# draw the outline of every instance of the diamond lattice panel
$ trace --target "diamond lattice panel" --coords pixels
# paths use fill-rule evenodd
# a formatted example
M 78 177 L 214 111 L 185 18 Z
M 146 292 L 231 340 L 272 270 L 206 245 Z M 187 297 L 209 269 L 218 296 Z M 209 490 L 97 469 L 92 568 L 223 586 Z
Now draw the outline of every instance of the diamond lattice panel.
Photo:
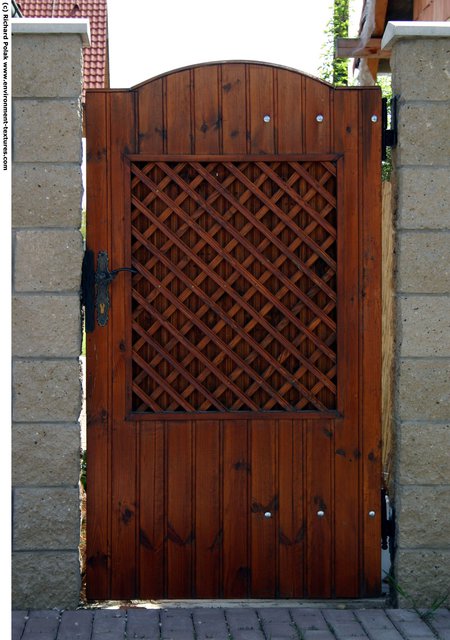
M 278 161 L 221 161 L 139 161 L 131 164 L 131 207 L 132 263 L 139 273 L 133 277 L 132 305 L 132 407 L 134 412 L 271 411 L 332 410 L 336 405 L 336 167 L 332 162 Z

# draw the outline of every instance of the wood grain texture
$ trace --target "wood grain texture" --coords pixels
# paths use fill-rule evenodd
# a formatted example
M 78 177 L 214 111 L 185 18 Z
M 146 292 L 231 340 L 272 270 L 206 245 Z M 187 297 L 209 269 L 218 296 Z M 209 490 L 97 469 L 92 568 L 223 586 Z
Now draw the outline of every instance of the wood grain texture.
M 319 598 L 377 596 L 381 585 L 379 499 L 381 483 L 380 428 L 380 122 L 372 123 L 370 115 L 379 113 L 380 97 L 378 89 L 336 89 L 294 71 L 260 63 L 232 62 L 201 65 L 160 76 L 128 91 L 87 92 L 88 162 L 88 246 L 95 251 L 108 250 L 111 269 L 133 265 L 138 274 L 120 273 L 111 285 L 111 320 L 88 336 L 88 598 L 93 599 L 160 598 Z M 376 518 L 367 518 L 376 500 Z

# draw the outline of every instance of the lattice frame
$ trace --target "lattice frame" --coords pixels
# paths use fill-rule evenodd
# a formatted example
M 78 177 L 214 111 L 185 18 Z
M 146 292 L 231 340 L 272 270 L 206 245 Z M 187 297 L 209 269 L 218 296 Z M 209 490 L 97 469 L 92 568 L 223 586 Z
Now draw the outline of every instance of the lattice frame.
M 131 263 L 138 271 L 132 282 L 132 351 L 131 390 L 133 411 L 138 413 L 228 411 L 327 411 L 336 409 L 336 296 L 337 254 L 336 165 L 331 161 L 274 160 L 221 160 L 131 161 Z

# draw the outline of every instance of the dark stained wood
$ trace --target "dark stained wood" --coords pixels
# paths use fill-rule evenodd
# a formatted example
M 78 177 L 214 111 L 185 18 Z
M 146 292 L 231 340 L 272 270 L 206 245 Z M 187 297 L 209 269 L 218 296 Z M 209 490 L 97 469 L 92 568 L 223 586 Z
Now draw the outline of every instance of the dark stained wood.
M 249 543 L 249 495 L 251 472 L 251 462 L 249 458 L 248 435 L 248 423 L 244 420 L 228 420 L 223 422 L 223 586 L 223 596 L 227 598 L 247 598 L 250 594 L 250 570 Z
M 304 597 L 304 552 L 306 529 L 304 495 L 304 473 L 305 469 L 303 440 L 304 432 L 304 424 L 297 419 L 292 420 L 279 420 L 278 427 L 278 472 L 279 494 L 279 516 L 277 545 L 279 558 L 278 575 L 279 584 L 277 594 L 280 598 L 299 598 Z
M 340 256 L 338 281 L 342 284 L 339 289 L 337 325 L 338 329 L 338 343 L 341 347 L 341 354 L 338 360 L 338 408 L 343 417 L 335 422 L 334 458 L 336 487 L 346 496 L 345 500 L 337 499 L 335 507 L 336 511 L 334 540 L 335 550 L 335 597 L 357 597 L 359 590 L 360 560 L 360 522 L 358 505 L 360 498 L 359 474 L 361 451 L 359 428 L 354 426 L 359 424 L 359 402 L 357 390 L 359 377 L 358 340 L 354 337 L 359 335 L 359 273 L 355 266 L 358 262 L 358 243 L 349 243 L 346 239 L 350 237 L 357 238 L 359 233 L 359 213 L 360 201 L 355 182 L 359 167 L 359 92 L 335 91 L 335 143 L 338 149 L 345 151 L 345 160 L 338 164 L 340 201 L 337 208 L 347 214 L 338 218 L 338 252 Z M 346 554 L 340 553 L 342 548 L 346 548 Z
M 221 594 L 221 555 L 223 535 L 222 521 L 221 478 L 221 439 L 222 431 L 221 422 L 217 420 L 209 422 L 200 422 L 195 425 L 195 455 L 194 466 L 196 475 L 195 480 L 195 584 L 193 594 L 199 598 L 218 598 Z
M 87 443 L 89 454 L 89 470 L 87 474 L 87 550 L 86 555 L 87 597 L 104 599 L 109 597 L 110 589 L 110 555 L 108 522 L 111 505 L 110 486 L 110 458 L 108 428 L 111 413 L 110 404 L 110 378 L 106 375 L 98 375 L 95 363 L 102 362 L 106 372 L 108 368 L 109 348 L 109 326 L 102 332 L 97 331 L 87 334 Z M 110 246 L 108 199 L 107 166 L 108 132 L 107 128 L 109 107 L 106 94 L 100 92 L 91 94 L 89 102 L 86 106 L 86 124 L 89 134 L 87 140 L 87 159 L 89 166 L 87 181 L 87 206 L 89 210 L 89 223 L 87 227 L 87 247 L 96 253 Z
M 257 594 L 259 598 L 273 597 L 277 571 L 277 557 L 276 540 L 279 527 L 279 492 L 277 484 L 277 422 L 270 423 L 253 420 L 251 424 L 251 521 L 251 594 Z
M 139 480 L 139 583 L 139 593 L 143 599 L 156 599 L 166 592 L 164 579 L 166 522 L 165 515 L 165 435 L 166 429 L 163 421 L 157 422 L 144 422 L 138 425 L 140 441 L 139 445 L 140 461 L 138 466 Z
M 112 283 L 110 321 L 88 336 L 88 595 L 89 599 L 174 598 L 319 598 L 377 596 L 380 588 L 380 241 L 379 237 L 380 97 L 378 88 L 335 89 L 295 71 L 261 63 L 231 62 L 200 65 L 160 76 L 128 91 L 87 92 L 88 170 L 88 246 L 95 251 L 108 250 L 111 269 L 134 265 L 138 274 L 120 273 Z
M 380 588 L 378 573 L 381 561 L 381 550 L 379 538 L 381 523 L 381 513 L 378 507 L 381 485 L 381 435 L 380 431 L 381 415 L 381 217 L 381 174 L 372 169 L 380 157 L 381 133 L 381 116 L 378 92 L 367 92 L 361 95 L 361 104 L 362 134 L 360 139 L 362 214 L 360 220 L 361 229 L 360 266 L 362 295 L 361 314 L 361 366 L 360 389 L 362 440 L 362 467 L 363 501 L 362 508 L 363 522 L 362 526 L 363 556 L 363 589 L 365 596 L 379 596 Z M 375 518 L 368 517 L 369 511 L 375 511 Z M 377 122 L 372 121 L 373 114 L 377 116 Z M 377 211 L 378 215 L 369 215 L 373 211 Z
M 195 537 L 194 520 L 195 506 L 193 484 L 194 467 L 193 462 L 193 421 L 187 420 L 183 422 L 166 422 L 167 440 L 167 471 L 166 480 L 167 520 L 167 546 L 166 569 L 167 598 L 171 599 L 192 597 L 193 567 L 193 553 Z
M 306 555 L 305 559 L 306 573 L 306 598 L 329 598 L 333 596 L 333 585 L 334 581 L 332 545 L 334 530 L 334 511 L 333 460 L 334 426 L 331 421 L 320 421 L 310 420 L 305 423 L 305 441 L 306 515 Z M 345 552 L 340 549 L 340 553 Z
M 130 430 L 122 418 L 126 412 L 125 389 L 129 347 L 128 328 L 130 324 L 130 311 L 129 304 L 114 304 L 116 300 L 126 300 L 127 282 L 131 281 L 131 274 L 125 272 L 118 276 L 111 291 L 111 305 L 115 307 L 114 320 L 114 331 L 111 367 L 114 374 L 112 381 L 112 404 L 114 413 L 112 421 L 111 440 L 111 523 L 111 593 L 122 593 L 124 598 L 136 598 L 138 576 L 135 568 L 137 564 L 137 544 L 139 539 L 137 501 L 137 474 L 139 455 L 137 433 L 136 429 Z M 110 104 L 110 128 L 109 147 L 110 151 L 109 176 L 110 183 L 114 186 L 114 195 L 111 199 L 111 218 L 114 228 L 111 238 L 110 270 L 129 264 L 129 242 L 123 242 L 129 235 L 129 223 L 126 224 L 125 205 L 126 197 L 122 156 L 124 151 L 135 152 L 136 146 L 135 97 L 133 93 L 111 92 L 108 96 Z

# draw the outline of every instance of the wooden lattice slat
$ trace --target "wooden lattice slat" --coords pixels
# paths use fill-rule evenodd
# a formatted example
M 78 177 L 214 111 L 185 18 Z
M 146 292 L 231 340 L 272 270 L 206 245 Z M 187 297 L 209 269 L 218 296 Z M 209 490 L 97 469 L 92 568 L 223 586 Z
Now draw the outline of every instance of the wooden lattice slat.
M 182 161 L 139 161 L 131 163 L 131 201 L 132 265 L 138 270 L 132 284 L 132 407 L 134 412 L 273 411 L 332 410 L 336 408 L 336 166 L 328 161 L 199 161 L 186 159 Z

